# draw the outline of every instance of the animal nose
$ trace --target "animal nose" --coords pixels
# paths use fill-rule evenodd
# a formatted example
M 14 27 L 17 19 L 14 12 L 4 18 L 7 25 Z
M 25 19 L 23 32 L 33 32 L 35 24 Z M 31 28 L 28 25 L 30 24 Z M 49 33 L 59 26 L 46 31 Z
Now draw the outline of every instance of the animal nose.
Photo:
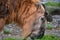
M 44 32 L 40 33 L 38 35 L 34 34 L 31 36 L 31 39 L 39 39 L 40 37 L 40 39 L 44 36 Z
M 34 33 L 30 36 L 31 38 L 32 39 L 36 39 L 34 38 L 38 39 L 43 37 L 44 35 L 45 29 L 42 25 L 39 31 Z
M 44 31 L 41 31 L 43 32 L 39 32 L 36 36 L 36 34 L 31 34 L 33 35 L 29 37 L 31 37 L 31 39 L 36 39 L 34 38 L 38 39 L 43 37 L 44 35 Z

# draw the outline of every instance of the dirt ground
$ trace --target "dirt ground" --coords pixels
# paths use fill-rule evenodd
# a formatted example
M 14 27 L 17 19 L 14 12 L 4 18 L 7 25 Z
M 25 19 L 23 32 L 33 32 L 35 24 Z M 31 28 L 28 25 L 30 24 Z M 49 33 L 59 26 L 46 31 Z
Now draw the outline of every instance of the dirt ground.
M 17 27 L 17 24 L 8 24 L 10 25 L 6 25 L 4 28 L 4 30 L 8 30 L 9 32 L 9 34 L 5 34 L 3 33 L 4 32 L 0 33 L 0 40 L 3 40 L 3 38 L 9 38 L 7 37 L 14 38 L 20 38 L 21 31 L 19 27 Z M 45 35 L 49 34 L 53 34 L 58 36 L 59 38 L 60 36 L 60 30 L 59 29 L 55 29 L 47 30 L 46 28 L 45 33 Z

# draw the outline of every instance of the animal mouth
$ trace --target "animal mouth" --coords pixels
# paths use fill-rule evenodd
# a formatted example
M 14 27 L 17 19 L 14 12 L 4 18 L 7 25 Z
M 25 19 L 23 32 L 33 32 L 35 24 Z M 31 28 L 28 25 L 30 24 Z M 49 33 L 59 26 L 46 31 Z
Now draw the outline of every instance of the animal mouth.
M 32 33 L 30 37 L 32 38 L 30 39 L 36 39 L 34 38 L 39 39 L 43 38 L 45 32 L 45 28 L 43 27 L 41 27 L 40 30 L 34 31 Z

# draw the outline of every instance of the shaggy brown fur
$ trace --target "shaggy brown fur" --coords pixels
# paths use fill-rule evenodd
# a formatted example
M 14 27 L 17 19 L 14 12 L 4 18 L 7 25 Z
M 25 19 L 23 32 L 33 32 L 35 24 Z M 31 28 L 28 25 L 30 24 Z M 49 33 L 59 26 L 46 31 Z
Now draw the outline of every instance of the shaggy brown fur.
M 39 3 L 39 0 L 0 0 L 0 31 L 1 31 L 6 23 L 9 23 L 14 22 L 18 23 L 19 26 L 23 29 L 22 36 L 24 38 L 25 38 L 32 32 L 32 28 L 33 24 L 35 21 L 37 19 L 42 16 L 44 16 L 44 9 L 42 5 L 39 6 L 39 8 L 38 10 L 36 5 L 35 5 L 38 1 Z

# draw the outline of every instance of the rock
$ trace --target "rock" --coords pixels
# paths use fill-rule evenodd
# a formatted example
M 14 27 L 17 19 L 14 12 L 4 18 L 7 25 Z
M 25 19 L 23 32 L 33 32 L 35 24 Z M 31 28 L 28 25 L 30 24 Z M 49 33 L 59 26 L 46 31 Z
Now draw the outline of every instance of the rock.
M 52 16 L 53 18 L 53 22 L 52 23 L 54 27 L 60 27 L 60 15 L 56 15 Z
M 60 30 L 52 29 L 54 30 L 45 30 L 45 35 L 55 35 L 59 37 L 60 37 Z

